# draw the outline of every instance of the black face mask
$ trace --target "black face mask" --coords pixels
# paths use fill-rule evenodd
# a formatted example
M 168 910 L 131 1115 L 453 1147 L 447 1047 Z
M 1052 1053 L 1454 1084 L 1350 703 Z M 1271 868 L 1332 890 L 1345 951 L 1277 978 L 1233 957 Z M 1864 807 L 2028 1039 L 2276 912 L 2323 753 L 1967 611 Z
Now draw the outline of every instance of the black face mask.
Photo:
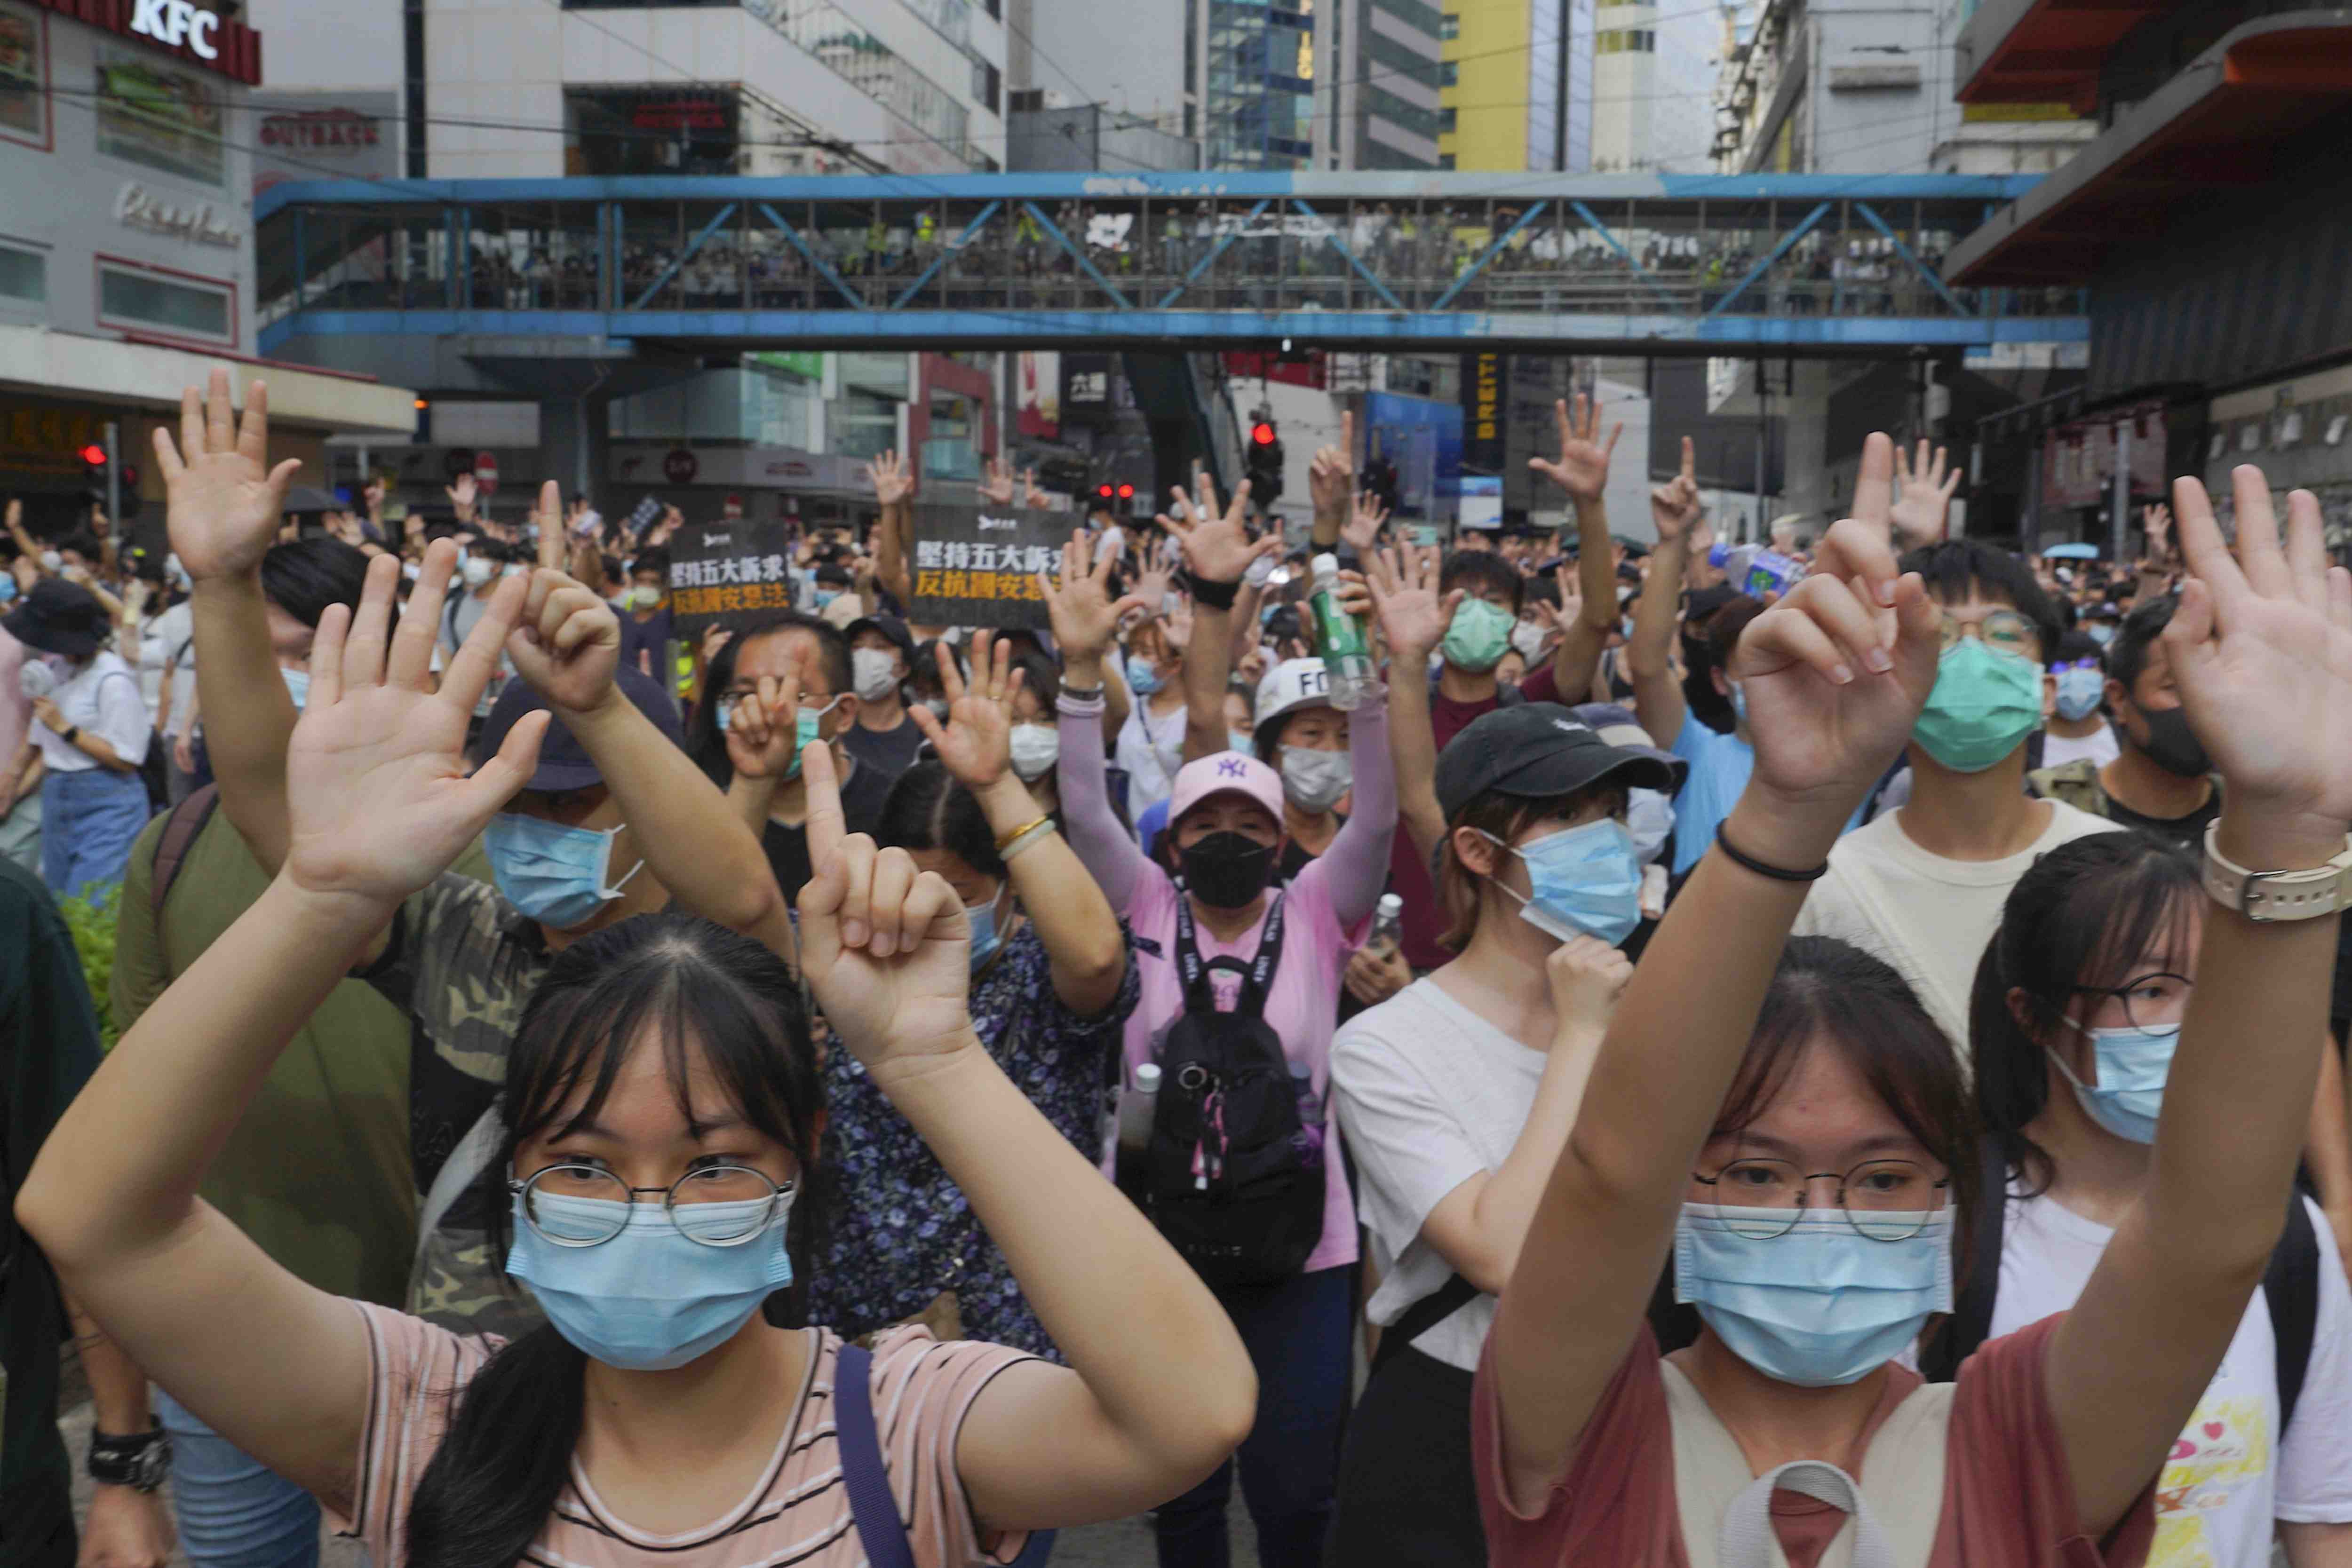
M 2190 728 L 2182 706 L 2159 709 L 2141 706 L 2138 710 L 2148 733 L 2144 741 L 2134 736 L 2135 744 L 2159 768 L 2180 777 L 2194 777 L 2212 772 L 2210 756 Z
M 1265 890 L 1275 868 L 1276 846 L 1262 844 L 1237 831 L 1212 832 L 1180 852 L 1180 863 L 1186 889 L 1206 905 L 1219 910 L 1245 908 Z

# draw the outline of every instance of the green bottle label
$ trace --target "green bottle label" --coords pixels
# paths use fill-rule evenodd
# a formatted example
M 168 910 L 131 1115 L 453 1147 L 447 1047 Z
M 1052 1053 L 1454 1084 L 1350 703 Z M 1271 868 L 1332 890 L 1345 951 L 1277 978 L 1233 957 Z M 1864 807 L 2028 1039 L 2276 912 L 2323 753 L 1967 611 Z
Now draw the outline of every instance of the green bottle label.
M 1318 653 L 1327 659 L 1349 654 L 1362 655 L 1368 652 L 1364 630 L 1355 618 L 1340 609 L 1333 593 L 1325 591 L 1312 595 L 1311 605 L 1318 627 Z

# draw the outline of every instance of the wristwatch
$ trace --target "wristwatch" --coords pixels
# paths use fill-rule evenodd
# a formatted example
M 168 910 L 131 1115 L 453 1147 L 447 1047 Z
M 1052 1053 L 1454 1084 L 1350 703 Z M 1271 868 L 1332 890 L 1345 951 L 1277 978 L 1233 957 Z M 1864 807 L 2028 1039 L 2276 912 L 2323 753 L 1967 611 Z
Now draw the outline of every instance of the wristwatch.
M 114 1436 L 93 1429 L 86 1466 L 89 1477 L 96 1483 L 126 1486 L 143 1493 L 152 1493 L 169 1475 L 171 1454 L 169 1437 L 159 1426 L 134 1436 Z
M 75 724 L 63 732 L 60 737 L 68 746 L 73 746 L 77 744 L 80 727 Z
M 2352 904 L 2352 839 L 2343 852 L 2323 865 L 2290 872 L 2251 871 L 2232 863 L 2218 851 L 2218 821 L 2207 826 L 2204 848 L 2203 880 L 2207 893 L 2213 900 L 2257 923 L 2296 921 L 2327 915 Z

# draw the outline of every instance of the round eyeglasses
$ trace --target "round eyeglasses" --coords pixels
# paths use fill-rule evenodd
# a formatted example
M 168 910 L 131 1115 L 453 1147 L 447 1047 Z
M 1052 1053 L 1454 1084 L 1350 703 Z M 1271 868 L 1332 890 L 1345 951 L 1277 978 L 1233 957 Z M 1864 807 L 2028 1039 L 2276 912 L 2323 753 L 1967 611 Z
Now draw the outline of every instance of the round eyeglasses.
M 761 1172 L 740 1166 L 719 1165 L 694 1167 L 667 1188 L 633 1188 L 611 1171 L 585 1165 L 567 1164 L 547 1166 L 525 1180 L 509 1180 L 509 1193 L 521 1197 L 524 1218 L 537 1235 L 552 1245 L 572 1248 L 593 1247 L 612 1239 L 627 1227 L 640 1194 L 661 1193 L 663 1211 L 677 1232 L 700 1245 L 721 1248 L 743 1245 L 763 1233 L 797 1190 L 793 1185 L 779 1186 Z
M 1712 1188 L 1713 1199 L 1706 1207 L 1734 1234 L 1766 1240 L 1793 1230 L 1806 1210 L 1812 1183 L 1827 1180 L 1837 1183 L 1836 1206 L 1857 1232 L 1873 1240 L 1899 1241 L 1924 1232 L 1947 1202 L 1950 1181 L 1911 1161 L 1865 1160 L 1844 1173 L 1804 1173 L 1794 1164 L 1773 1157 L 1734 1160 L 1713 1176 L 1694 1175 L 1694 1179 Z
M 1948 612 L 1939 613 L 1939 632 L 1941 651 L 1950 652 L 1972 632 L 1990 649 L 2032 658 L 2037 655 L 2040 637 L 2032 622 L 2016 612 L 2003 609 L 1993 611 L 1974 623 L 1963 623 L 1954 619 Z
M 2194 990 L 2194 982 L 2189 977 L 2171 972 L 2158 972 L 2137 977 L 2117 987 L 2070 987 L 2071 994 L 2115 998 L 2121 1003 L 2128 1026 L 2144 1033 L 2173 1028 L 2182 1022 Z

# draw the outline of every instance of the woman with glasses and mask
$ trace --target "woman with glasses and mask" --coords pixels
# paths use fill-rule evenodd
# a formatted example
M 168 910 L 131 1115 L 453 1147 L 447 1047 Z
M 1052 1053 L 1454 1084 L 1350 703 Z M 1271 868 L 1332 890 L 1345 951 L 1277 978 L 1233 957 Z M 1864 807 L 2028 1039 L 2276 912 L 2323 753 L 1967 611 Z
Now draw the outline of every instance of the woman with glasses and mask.
M 895 781 L 874 836 L 883 846 L 905 851 L 919 869 L 939 873 L 961 899 L 972 928 L 971 1016 L 982 1047 L 1073 1146 L 1098 1155 L 1104 1087 L 1139 990 L 1124 934 L 1108 902 L 1011 766 L 1013 699 L 1023 681 L 1010 646 L 979 632 L 971 653 L 979 678 L 969 687 L 944 652 L 939 670 L 950 704 L 949 722 L 912 710 L 937 759 L 919 761 Z M 974 1338 L 1059 1358 L 1002 1252 L 985 1235 L 968 1198 L 855 1056 L 834 1051 L 824 1066 L 828 1111 L 821 1156 L 841 1194 L 812 1284 L 811 1315 L 853 1334 L 919 1315 L 945 1338 Z
M 1975 1143 L 1956 1058 L 1894 971 L 1833 940 L 1787 940 L 1796 912 L 1853 808 L 1907 739 L 1937 680 L 1937 611 L 1916 575 L 1898 576 L 1881 516 L 1835 526 L 1814 572 L 1750 627 L 1732 658 L 1758 737 L 1755 771 L 1622 994 L 1503 1294 L 1475 1386 L 1473 1435 L 1491 1563 L 1505 1568 L 1847 1562 L 1966 1568 L 2140 1563 L 2155 1534 L 2158 1476 L 2234 1338 L 2280 1232 L 2318 1069 L 2338 901 L 2352 854 L 2352 577 L 2327 568 L 2316 501 L 2298 491 L 2283 549 L 2262 475 L 2243 468 L 2236 490 L 2242 568 L 2228 553 L 2200 486 L 2175 486 L 2193 580 L 2168 635 L 2188 710 L 2229 781 L 2227 812 L 2209 844 L 2200 969 L 2142 1186 L 2115 1215 L 2115 1234 L 2071 1310 L 1984 1343 L 1948 1384 L 1925 1385 L 1895 1360 L 1937 1314 L 1950 1312 L 1975 1214 Z M 1704 1325 L 1695 1343 L 1663 1359 L 1643 1312 L 1664 1267 Z
M 1972 1006 L 1976 1101 L 1987 1134 L 1979 1243 L 1958 1290 L 1957 1312 L 1923 1343 L 1920 1363 L 1931 1377 L 1947 1378 L 1975 1345 L 2074 1306 L 2154 1174 L 2154 1143 L 2176 1050 L 2194 996 L 2208 905 L 2193 857 L 2146 834 L 2102 834 L 2053 850 L 2021 880 L 1979 967 Z M 2265 1568 L 2275 1530 L 2293 1568 L 2343 1563 L 2352 1549 L 2352 1302 L 2334 1232 L 2318 1205 L 2298 1192 L 2290 1199 L 2284 1237 L 2211 1383 L 2200 1394 L 2158 1482 L 2158 1561 L 2201 1561 L 2227 1568 Z
M 430 690 L 431 594 L 419 594 L 392 636 L 389 573 L 376 575 L 356 618 L 336 606 L 318 630 L 310 696 L 287 761 L 290 846 L 275 883 L 131 1031 L 62 1121 L 17 1197 L 17 1214 L 73 1293 L 162 1386 L 262 1463 L 313 1492 L 381 1563 L 416 1568 L 506 1568 L 519 1561 L 625 1565 L 909 1563 L 927 1568 L 1010 1560 L 1029 1531 L 1127 1515 L 1192 1486 L 1247 1431 L 1255 1392 L 1243 1347 L 1212 1294 L 994 1064 L 966 1011 L 973 925 L 957 892 L 903 852 L 845 831 L 830 749 L 803 747 L 814 872 L 799 902 L 801 977 L 761 946 L 688 915 L 645 915 L 597 932 L 557 955 L 515 1035 L 488 1188 L 506 1273 L 530 1285 L 549 1324 L 505 1343 L 314 1290 L 275 1265 L 195 1195 L 208 1163 L 287 1039 L 411 895 L 469 843 L 530 774 L 546 720 L 527 716 L 476 770 L 461 752 L 468 712 L 493 668 L 519 596 L 501 595 Z M 824 1329 L 772 1327 L 761 1308 L 805 1266 L 826 1172 L 816 1152 L 825 1110 L 801 981 L 850 1052 L 966 1194 L 1069 1366 L 907 1327 L 860 1350 Z
M 1355 810 L 1331 841 L 1286 888 L 1273 883 L 1285 841 L 1282 776 L 1254 756 L 1228 749 L 1197 758 L 1177 773 L 1159 861 L 1147 858 L 1110 810 L 1099 737 L 1105 659 L 1120 616 L 1137 601 L 1111 594 L 1109 565 L 1079 536 L 1065 550 L 1059 581 L 1043 584 L 1066 666 L 1059 703 L 1064 822 L 1078 858 L 1134 934 L 1142 990 L 1126 1033 L 1124 1092 L 1155 1095 L 1147 1169 L 1133 1190 L 1214 1286 L 1250 1349 L 1263 1385 L 1259 1427 L 1238 1457 L 1243 1486 L 1266 1568 L 1313 1568 L 1321 1563 L 1349 1383 L 1356 1228 L 1339 1137 L 1323 1113 L 1338 998 L 1349 945 L 1381 894 L 1397 806 L 1385 709 L 1370 700 L 1349 715 Z M 1247 540 L 1239 497 L 1223 516 L 1205 503 L 1187 533 L 1199 638 L 1230 637 L 1228 609 L 1251 559 L 1279 543 Z M 1232 1472 L 1223 1469 L 1155 1515 L 1162 1568 L 1223 1568 Z M 1423 591 L 1423 619 L 1434 619 L 1435 594 Z

